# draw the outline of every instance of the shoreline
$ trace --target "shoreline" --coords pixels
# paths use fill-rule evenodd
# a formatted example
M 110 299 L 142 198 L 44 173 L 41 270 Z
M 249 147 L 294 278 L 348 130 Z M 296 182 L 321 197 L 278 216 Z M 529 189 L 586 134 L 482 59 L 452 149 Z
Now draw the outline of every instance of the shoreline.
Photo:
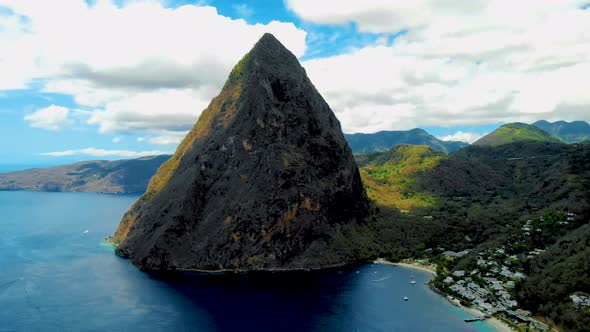
M 372 262 L 378 264 L 382 264 L 396 266 L 417 270 L 429 273 L 433 276 L 436 276 L 436 268 L 431 265 L 423 265 L 416 263 L 394 263 L 383 259 L 379 259 Z M 492 317 L 484 321 L 495 329 L 500 332 L 513 332 L 514 330 L 508 325 L 499 319 Z M 474 316 L 479 317 L 484 315 L 484 313 L 474 308 L 465 307 L 458 302 L 454 302 L 447 298 L 445 294 L 430 290 L 444 297 L 453 305 Z
M 436 268 L 435 268 L 430 265 L 429 266 L 423 265 L 416 263 L 402 263 L 404 262 L 397 263 L 391 262 L 383 259 L 379 259 L 374 261 L 374 263 L 381 264 L 397 266 L 404 267 L 430 273 L 434 276 L 436 276 Z

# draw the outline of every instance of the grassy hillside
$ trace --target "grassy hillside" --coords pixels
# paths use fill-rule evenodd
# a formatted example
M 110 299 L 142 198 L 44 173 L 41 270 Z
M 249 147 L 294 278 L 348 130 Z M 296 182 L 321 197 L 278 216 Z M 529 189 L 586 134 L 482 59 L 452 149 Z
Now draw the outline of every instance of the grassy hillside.
M 407 145 L 399 145 L 386 152 L 379 152 L 357 157 L 363 182 L 368 195 L 379 206 L 409 210 L 419 207 L 435 206 L 436 201 L 431 195 L 414 190 L 415 179 L 426 171 L 435 167 L 446 155 L 427 146 Z
M 474 142 L 473 145 L 484 146 L 484 145 L 491 146 L 495 146 L 522 141 L 535 141 L 559 143 L 561 141 L 535 126 L 522 123 L 513 123 L 509 124 L 506 124 L 500 127 L 491 133 Z
M 48 168 L 38 168 L 15 172 L 0 174 L 0 190 L 24 190 L 57 191 L 95 192 L 108 193 L 141 193 L 145 191 L 149 181 L 156 171 L 170 156 L 164 155 L 162 156 L 147 157 L 136 159 L 112 161 L 90 161 Z
M 422 129 L 418 128 L 406 131 L 383 131 L 372 134 L 365 134 L 361 133 L 353 134 L 344 134 L 347 140 L 354 153 L 366 153 L 387 151 L 395 146 L 400 144 L 425 145 L 442 152 L 450 153 L 468 145 L 467 143 L 454 141 L 442 141 L 431 135 Z

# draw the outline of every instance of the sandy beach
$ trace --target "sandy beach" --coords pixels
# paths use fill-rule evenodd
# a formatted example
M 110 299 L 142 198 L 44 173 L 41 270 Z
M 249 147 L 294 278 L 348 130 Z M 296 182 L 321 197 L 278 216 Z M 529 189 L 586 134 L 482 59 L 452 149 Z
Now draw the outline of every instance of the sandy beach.
M 436 265 L 424 265 L 416 263 L 402 263 L 404 262 L 396 263 L 390 262 L 383 259 L 379 259 L 374 261 L 374 263 L 391 265 L 409 268 L 427 272 L 433 275 L 436 275 Z M 499 332 L 510 332 L 514 330 L 509 326 L 500 320 L 493 317 L 486 320 L 486 322 Z M 483 316 L 484 313 L 476 309 L 466 307 L 458 303 L 452 302 L 452 304 L 471 314 L 476 317 Z
M 377 259 L 374 263 L 391 265 L 404 267 L 419 270 L 430 273 L 431 274 L 436 275 L 436 267 L 433 265 L 423 265 L 416 263 L 395 263 L 387 261 L 382 259 Z

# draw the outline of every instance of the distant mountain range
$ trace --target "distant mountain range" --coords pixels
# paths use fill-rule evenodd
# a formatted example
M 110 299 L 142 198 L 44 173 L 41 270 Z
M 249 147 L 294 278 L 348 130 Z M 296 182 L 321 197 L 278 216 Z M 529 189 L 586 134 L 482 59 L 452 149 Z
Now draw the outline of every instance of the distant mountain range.
M 590 141 L 590 124 L 584 121 L 575 121 L 571 122 L 561 121 L 553 122 L 553 123 L 543 120 L 533 123 L 533 125 L 543 130 L 553 136 L 558 138 L 562 141 L 566 143 L 578 143 L 586 141 Z
M 107 161 L 86 161 L 68 165 L 46 168 L 36 168 L 15 172 L 0 174 L 0 190 L 28 190 L 51 191 L 118 193 L 141 193 L 145 192 L 149 179 L 153 176 L 162 163 L 169 159 L 169 155 L 162 155 L 129 160 Z
M 456 141 L 443 141 L 431 135 L 422 129 L 417 128 L 406 131 L 383 131 L 371 134 L 358 133 L 356 134 L 345 134 L 348 143 L 354 153 L 366 153 L 386 151 L 399 144 L 425 145 L 442 152 L 449 153 L 456 151 L 468 145 L 468 143 Z
M 552 136 L 546 132 L 533 125 L 522 123 L 511 123 L 503 125 L 491 133 L 474 142 L 473 145 L 480 146 L 497 146 L 505 144 L 523 141 L 534 141 L 545 142 L 560 143 L 561 141 L 557 138 Z
M 0 190 L 76 191 L 85 192 L 118 193 L 140 193 L 144 192 L 152 175 L 171 156 L 164 155 L 129 160 L 107 161 L 89 161 L 68 165 L 46 168 L 33 168 L 27 170 L 0 174 Z M 418 145 L 427 146 L 434 150 L 446 153 L 452 153 L 470 145 L 464 142 L 452 141 L 443 141 L 431 135 L 422 129 L 418 128 L 406 131 L 383 131 L 372 134 L 344 134 L 361 167 L 368 161 L 383 155 L 375 152 L 384 152 L 388 155 L 397 150 L 389 151 L 394 147 L 400 145 L 405 146 L 404 153 L 409 157 L 426 153 L 424 147 L 416 148 L 408 147 L 408 145 Z M 543 120 L 530 125 L 522 123 L 514 123 L 506 124 L 472 144 L 478 146 L 493 146 L 522 141 L 560 142 L 559 138 L 567 143 L 590 143 L 590 125 L 583 121 L 566 122 L 562 121 L 551 123 Z M 373 167 L 387 168 L 391 163 L 378 166 L 376 163 Z M 407 206 L 415 206 L 415 200 L 409 200 Z M 367 188 L 370 197 L 373 189 Z M 369 170 L 361 170 L 361 174 L 365 173 Z M 411 164 L 414 159 L 408 159 Z
M 522 141 L 564 142 L 569 144 L 576 143 L 590 142 L 590 124 L 584 121 L 578 121 L 568 122 L 564 121 L 550 122 L 543 120 L 531 124 L 519 123 L 505 124 L 477 141 L 473 145 L 488 145 L 495 146 Z M 443 141 L 431 135 L 423 129 L 417 128 L 412 130 L 402 131 L 383 131 L 371 134 L 358 133 L 354 134 L 344 134 L 350 146 L 354 153 L 369 153 L 386 151 L 400 144 L 425 145 L 442 152 L 451 153 L 468 146 L 468 143 L 457 141 Z

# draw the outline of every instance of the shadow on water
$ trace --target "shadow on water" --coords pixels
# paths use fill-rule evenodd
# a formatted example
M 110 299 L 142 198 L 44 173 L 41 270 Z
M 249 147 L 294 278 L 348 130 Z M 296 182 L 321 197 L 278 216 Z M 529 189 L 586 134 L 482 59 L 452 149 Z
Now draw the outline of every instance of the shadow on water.
M 219 331 L 306 331 L 318 329 L 322 319 L 340 315 L 345 309 L 346 304 L 339 300 L 341 294 L 346 293 L 351 286 L 354 266 L 337 271 L 333 270 L 309 272 L 283 272 L 277 273 L 261 272 L 238 274 L 223 274 L 215 275 L 184 273 L 171 276 L 149 273 L 151 277 L 165 283 L 186 297 L 198 307 L 208 312 Z

